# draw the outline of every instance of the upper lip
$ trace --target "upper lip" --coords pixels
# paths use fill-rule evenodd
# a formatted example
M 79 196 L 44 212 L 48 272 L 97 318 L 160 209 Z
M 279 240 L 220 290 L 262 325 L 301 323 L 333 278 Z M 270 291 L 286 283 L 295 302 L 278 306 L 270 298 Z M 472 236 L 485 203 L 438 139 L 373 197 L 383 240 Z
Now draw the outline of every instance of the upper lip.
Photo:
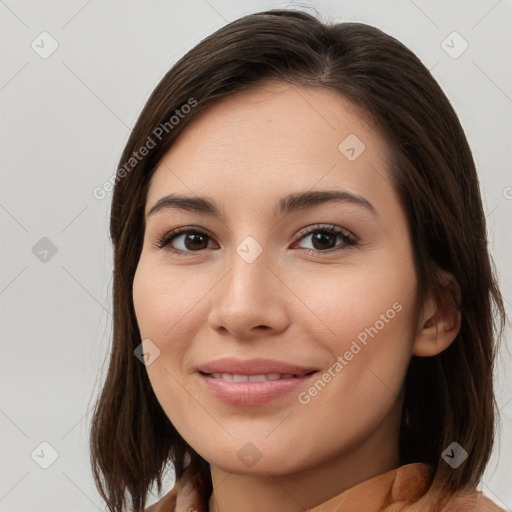
M 302 376 L 318 369 L 306 366 L 291 364 L 287 362 L 276 360 L 262 358 L 248 359 L 245 360 L 233 358 L 222 358 L 202 364 L 198 367 L 198 371 L 209 374 L 214 373 L 225 373 L 247 375 L 255 375 L 275 373 L 286 374 L 290 374 Z

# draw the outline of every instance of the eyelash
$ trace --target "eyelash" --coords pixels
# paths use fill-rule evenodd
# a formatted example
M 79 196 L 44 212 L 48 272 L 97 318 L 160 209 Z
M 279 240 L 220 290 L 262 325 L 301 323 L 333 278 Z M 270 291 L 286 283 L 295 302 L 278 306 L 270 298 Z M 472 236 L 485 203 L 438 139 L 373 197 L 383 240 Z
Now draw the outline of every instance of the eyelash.
M 348 230 L 341 228 L 337 229 L 335 225 L 318 225 L 308 227 L 301 230 L 295 243 L 309 235 L 316 232 L 326 232 L 335 235 L 341 236 L 343 243 L 339 246 L 325 250 L 299 248 L 307 254 L 318 254 L 335 252 L 341 250 L 347 246 L 351 247 L 357 245 L 357 239 Z M 186 233 L 190 233 L 199 234 L 211 238 L 204 230 L 187 227 L 181 227 L 164 234 L 158 238 L 153 245 L 159 249 L 163 249 L 179 256 L 186 256 L 192 253 L 198 253 L 204 250 L 194 251 L 185 251 L 178 249 L 167 247 L 172 241 L 180 235 Z

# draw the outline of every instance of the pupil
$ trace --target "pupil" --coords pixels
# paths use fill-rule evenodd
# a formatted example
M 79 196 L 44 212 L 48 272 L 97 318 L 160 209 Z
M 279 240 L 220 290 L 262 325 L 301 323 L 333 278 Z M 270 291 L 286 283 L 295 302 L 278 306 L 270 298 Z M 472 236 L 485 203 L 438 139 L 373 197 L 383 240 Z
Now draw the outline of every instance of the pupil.
M 200 247 L 201 243 L 205 244 L 204 243 L 204 240 L 200 240 L 205 237 L 201 234 L 197 233 L 195 234 L 190 234 L 186 237 L 185 242 L 185 246 L 189 249 L 197 248 L 201 249 L 204 247 Z M 187 243 L 190 239 L 192 242 L 192 247 Z
M 313 236 L 313 245 L 317 248 L 323 249 L 327 248 L 331 248 L 334 246 L 331 244 L 327 244 L 331 246 L 327 247 L 326 248 L 325 242 L 328 241 L 329 237 L 333 237 L 334 235 L 330 233 L 326 234 L 324 233 L 326 232 L 320 232 Z M 324 242 L 320 244 L 320 247 L 316 247 L 315 241 L 316 243 L 317 241 Z

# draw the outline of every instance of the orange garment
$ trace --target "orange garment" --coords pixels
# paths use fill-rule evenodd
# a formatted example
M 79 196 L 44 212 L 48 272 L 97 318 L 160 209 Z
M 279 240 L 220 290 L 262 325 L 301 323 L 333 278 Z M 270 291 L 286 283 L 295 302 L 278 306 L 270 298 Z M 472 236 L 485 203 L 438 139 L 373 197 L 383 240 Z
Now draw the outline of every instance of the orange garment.
M 431 467 L 423 463 L 414 463 L 405 465 L 362 482 L 309 510 L 309 512 L 431 512 L 435 500 L 429 489 L 432 481 L 433 473 Z M 182 479 L 177 481 L 172 489 L 161 500 L 147 508 L 144 512 L 217 512 L 204 510 L 198 493 L 194 485 L 192 476 L 186 472 Z M 506 512 L 482 493 L 476 490 L 457 491 L 441 509 L 442 512 Z

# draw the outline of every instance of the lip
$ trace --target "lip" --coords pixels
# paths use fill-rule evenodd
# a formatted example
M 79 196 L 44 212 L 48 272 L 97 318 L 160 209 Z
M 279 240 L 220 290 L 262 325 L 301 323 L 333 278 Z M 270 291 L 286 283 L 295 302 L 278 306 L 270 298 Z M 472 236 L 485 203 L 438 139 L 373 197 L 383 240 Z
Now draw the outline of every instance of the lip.
M 267 374 L 271 373 L 292 374 L 298 377 L 301 377 L 314 370 L 319 370 L 317 368 L 300 365 L 291 364 L 287 362 L 277 360 L 262 358 L 243 360 L 235 358 L 223 358 L 205 363 L 198 367 L 197 371 L 204 373 L 225 373 L 249 375 Z
M 230 358 L 224 358 L 201 365 L 197 372 L 201 384 L 207 392 L 220 401 L 229 405 L 244 406 L 260 406 L 275 401 L 304 386 L 316 375 L 318 369 L 269 359 L 260 359 L 242 360 Z M 267 374 L 271 373 L 294 374 L 295 377 L 269 381 L 256 381 L 240 382 L 226 381 L 222 379 L 216 379 L 207 375 L 211 373 L 227 373 L 249 375 Z

